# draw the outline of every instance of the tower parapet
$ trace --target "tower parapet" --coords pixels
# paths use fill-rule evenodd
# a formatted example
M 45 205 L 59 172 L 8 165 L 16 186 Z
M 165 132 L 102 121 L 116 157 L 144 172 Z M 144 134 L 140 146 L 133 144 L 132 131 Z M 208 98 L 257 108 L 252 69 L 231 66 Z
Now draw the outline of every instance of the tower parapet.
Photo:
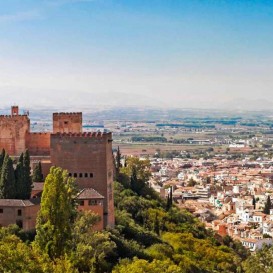
M 66 113 L 60 112 L 62 113 L 53 113 L 53 131 L 54 135 L 56 133 L 81 133 L 82 131 L 82 113 L 80 112 L 76 112 Z

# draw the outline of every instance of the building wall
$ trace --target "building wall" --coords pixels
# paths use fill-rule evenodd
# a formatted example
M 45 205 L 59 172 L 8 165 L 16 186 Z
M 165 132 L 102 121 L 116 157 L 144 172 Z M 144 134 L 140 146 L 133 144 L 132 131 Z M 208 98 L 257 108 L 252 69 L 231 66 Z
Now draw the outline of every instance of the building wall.
M 36 219 L 40 206 L 38 205 L 32 205 L 34 206 L 22 207 L 1 207 L 2 210 L 3 208 L 3 213 L 0 213 L 0 226 L 7 226 L 12 224 L 16 224 L 16 221 L 22 221 L 24 230 L 30 230 L 35 228 L 36 223 Z M 18 214 L 18 210 L 21 210 L 22 213 L 20 217 Z
M 13 116 L 0 116 L 0 149 L 5 149 L 8 154 L 11 155 L 19 155 L 26 150 L 26 136 L 28 133 L 30 129 L 30 121 L 27 115 L 15 115 Z
M 79 205 L 78 208 L 79 211 L 91 211 L 99 215 L 100 219 L 100 221 L 94 225 L 94 230 L 100 231 L 103 230 L 104 225 L 103 220 L 103 200 L 99 200 L 101 203 L 101 205 L 89 205 L 89 200 L 81 200 L 85 203 L 83 205 Z
M 82 113 L 80 112 L 78 113 L 53 113 L 53 132 L 54 134 L 59 132 L 60 133 L 81 133 L 82 131 Z
M 114 226 L 114 214 L 113 191 L 113 167 L 112 144 L 112 133 L 84 133 L 82 134 L 51 134 L 51 159 L 52 165 L 59 166 L 64 169 L 68 170 L 71 176 L 75 178 L 80 188 L 92 188 L 96 190 L 105 197 L 104 204 L 104 221 L 105 225 Z
M 28 133 L 27 135 L 26 142 L 26 146 L 28 149 L 30 154 L 33 156 L 50 155 L 50 133 Z

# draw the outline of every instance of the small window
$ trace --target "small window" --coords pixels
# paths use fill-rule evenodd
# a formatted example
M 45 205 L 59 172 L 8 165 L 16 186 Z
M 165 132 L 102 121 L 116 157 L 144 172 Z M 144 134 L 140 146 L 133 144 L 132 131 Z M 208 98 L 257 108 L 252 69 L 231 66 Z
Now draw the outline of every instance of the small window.
M 77 178 L 77 173 L 74 173 L 74 177 Z
M 93 173 L 90 173 L 90 178 L 93 178 Z
M 84 200 L 79 200 L 79 204 L 80 206 L 84 206 Z
M 85 178 L 88 178 L 88 173 L 85 173 Z
M 93 206 L 97 204 L 97 200 L 89 200 L 89 206 Z
M 79 177 L 82 178 L 83 176 L 82 172 L 81 174 L 80 172 Z
M 69 173 L 69 177 L 72 177 L 72 173 Z
M 3 213 L 3 209 L 1 207 L 0 209 L 0 213 Z
M 67 125 L 68 123 L 68 121 L 65 121 L 64 124 Z
M 22 210 L 20 208 L 17 212 L 18 217 L 19 216 L 22 216 Z

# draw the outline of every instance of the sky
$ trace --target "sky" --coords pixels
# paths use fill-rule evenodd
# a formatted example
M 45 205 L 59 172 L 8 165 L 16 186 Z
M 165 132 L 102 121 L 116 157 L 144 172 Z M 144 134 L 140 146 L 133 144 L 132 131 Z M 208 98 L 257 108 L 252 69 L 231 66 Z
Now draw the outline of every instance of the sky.
M 110 106 L 140 106 L 188 108 L 249 108 L 254 109 L 271 108 L 273 101 L 273 1 L 251 0 L 112 0 L 0 0 L 0 108 L 16 103 L 28 108 L 37 107 L 65 107 L 79 109 L 83 107 Z

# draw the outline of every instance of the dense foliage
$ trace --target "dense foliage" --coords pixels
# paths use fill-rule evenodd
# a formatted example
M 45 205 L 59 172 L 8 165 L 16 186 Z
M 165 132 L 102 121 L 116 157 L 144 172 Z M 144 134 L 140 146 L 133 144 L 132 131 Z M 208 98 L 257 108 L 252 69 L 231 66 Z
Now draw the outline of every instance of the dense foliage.
M 26 152 L 21 154 L 16 165 L 15 171 L 13 167 L 14 162 L 7 153 L 3 149 L 0 155 L 0 199 L 29 199 L 31 195 L 32 187 L 31 173 L 30 162 L 30 157 L 27 149 Z
M 116 251 L 119 258 L 119 263 L 114 267 L 113 272 L 184 272 L 242 272 L 241 261 L 248 256 L 246 251 L 239 242 L 233 242 L 231 238 L 227 238 L 224 243 L 220 244 L 214 237 L 212 233 L 204 228 L 202 224 L 188 212 L 180 210 L 169 202 L 161 200 L 158 196 L 149 186 L 147 182 L 150 175 L 149 168 L 149 162 L 146 160 L 140 160 L 134 157 L 126 159 L 126 165 L 120 171 L 119 182 L 115 182 L 115 192 L 116 228 L 110 232 L 112 239 L 117 245 Z
M 76 189 L 73 181 L 67 176 L 67 172 L 55 167 L 51 171 L 45 182 L 41 208 L 37 221 L 37 235 L 32 243 L 31 238 L 17 228 L 12 227 L 0 229 L 0 257 L 1 261 L 0 272 L 109 272 L 120 273 L 127 272 L 134 273 L 149 272 L 153 273 L 162 272 L 182 273 L 237 272 L 243 272 L 242 263 L 244 259 L 244 269 L 249 270 L 248 264 L 255 263 L 248 255 L 244 248 L 237 242 L 233 242 L 231 238 L 225 238 L 221 244 L 216 240 L 213 233 L 205 229 L 203 225 L 188 212 L 179 210 L 175 205 L 160 198 L 148 185 L 148 180 L 150 176 L 149 161 L 136 158 L 128 158 L 124 167 L 116 163 L 118 170 L 117 180 L 114 185 L 116 228 L 98 232 L 91 229 L 99 217 L 90 212 L 77 212 L 75 200 Z M 255 271 L 245 271 L 250 273 Z
M 40 160 L 36 166 L 35 166 L 33 170 L 32 181 L 35 182 L 43 182 L 43 179 L 42 168 Z

